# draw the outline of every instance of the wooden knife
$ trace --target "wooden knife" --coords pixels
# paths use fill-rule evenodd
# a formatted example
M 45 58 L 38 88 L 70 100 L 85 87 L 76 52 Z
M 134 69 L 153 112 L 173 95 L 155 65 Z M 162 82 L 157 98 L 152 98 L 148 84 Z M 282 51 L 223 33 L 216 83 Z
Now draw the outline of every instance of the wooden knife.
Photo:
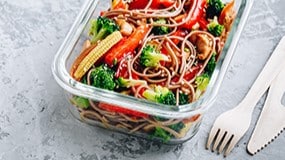
M 271 85 L 270 86 L 269 90 L 264 106 L 252 135 L 247 146 L 247 149 L 249 153 L 253 155 L 265 147 L 277 137 L 284 130 L 285 126 L 285 70 L 285 58 L 284 61 L 282 65 L 284 66 L 282 70 L 273 81 Z M 283 44 L 278 44 L 281 45 L 285 45 L 284 41 Z M 282 101 L 283 98 L 283 103 Z

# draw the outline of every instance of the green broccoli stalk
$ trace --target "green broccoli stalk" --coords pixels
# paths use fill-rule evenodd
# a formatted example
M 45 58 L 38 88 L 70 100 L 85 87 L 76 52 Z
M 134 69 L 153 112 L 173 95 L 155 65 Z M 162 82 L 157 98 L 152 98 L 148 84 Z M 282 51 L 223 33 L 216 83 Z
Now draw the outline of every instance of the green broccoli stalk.
M 101 65 L 101 66 L 95 68 L 93 72 L 92 70 L 90 77 L 91 81 L 91 85 L 100 88 L 110 90 L 114 90 L 114 89 L 116 85 L 114 78 L 114 76 L 115 72 L 111 69 L 109 68 L 105 65 Z
M 168 57 L 166 55 L 162 54 L 158 51 L 156 50 L 154 46 L 150 45 L 146 45 L 143 49 L 141 54 L 140 57 L 140 61 L 141 65 L 145 66 L 146 67 L 157 67 L 160 63 L 158 62 L 163 61 L 168 61 Z
M 114 32 L 115 31 L 119 30 L 119 26 L 111 19 L 104 17 L 99 17 L 95 20 L 92 20 L 91 23 L 91 27 L 89 33 L 92 37 L 91 39 L 91 43 L 95 43 L 99 40 L 101 40 L 108 36 L 110 34 Z
M 144 80 L 138 80 L 132 79 L 128 79 L 121 77 L 119 77 L 117 81 L 117 83 L 120 87 L 124 87 L 129 88 L 133 86 L 144 85 L 145 85 L 148 83 Z
M 189 95 L 188 95 L 184 93 L 179 93 L 179 105 L 184 105 L 189 103 Z
M 224 26 L 219 24 L 217 18 L 218 17 L 214 17 L 214 18 L 207 26 L 208 31 L 212 34 L 217 37 L 221 36 L 222 33 L 224 29 Z
M 160 86 L 155 86 L 154 90 L 150 89 L 146 90 L 143 92 L 143 96 L 148 100 L 155 102 L 164 104 L 169 105 L 174 105 L 176 104 L 176 100 L 174 95 L 173 92 L 168 89 L 168 88 Z
M 212 57 L 211 58 L 205 68 L 205 73 L 209 75 L 211 77 L 213 73 L 216 66 L 216 53 L 213 53 Z
M 71 100 L 70 98 L 71 103 L 76 106 L 83 109 L 86 109 L 90 106 L 89 101 L 88 99 L 82 97 L 76 96 L 74 96 Z
M 196 86 L 197 86 L 195 95 L 196 99 L 199 98 L 206 89 L 209 83 L 210 79 L 209 75 L 204 73 L 204 74 L 201 75 L 196 77 L 195 82 Z
M 215 16 L 219 17 L 224 7 L 224 3 L 220 0 L 207 0 L 208 7 L 206 9 L 206 17 L 211 19 L 215 17 Z
M 152 33 L 156 35 L 161 35 L 168 34 L 170 30 L 170 28 L 166 26 L 155 26 L 154 28 L 153 26 Z M 157 20 L 152 23 L 157 24 L 161 25 L 159 24 L 165 24 L 167 23 L 165 19 L 161 18 Z

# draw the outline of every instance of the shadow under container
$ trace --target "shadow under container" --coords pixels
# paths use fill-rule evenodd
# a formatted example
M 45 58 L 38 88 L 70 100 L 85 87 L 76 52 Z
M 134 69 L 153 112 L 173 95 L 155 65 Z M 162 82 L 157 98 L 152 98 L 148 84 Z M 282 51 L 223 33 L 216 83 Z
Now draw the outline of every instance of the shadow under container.
M 214 101 L 222 81 L 232 57 L 253 2 L 252 0 L 236 0 L 235 4 L 235 8 L 237 15 L 228 38 L 217 64 L 206 91 L 197 101 L 186 105 L 182 105 L 174 108 L 160 104 L 155 103 L 114 92 L 101 89 L 86 85 L 75 80 L 70 76 L 69 71 L 73 62 L 80 52 L 81 47 L 87 38 L 90 21 L 93 17 L 97 17 L 102 10 L 106 10 L 109 6 L 108 1 L 90 0 L 86 0 L 78 16 L 57 53 L 52 64 L 52 70 L 54 77 L 57 82 L 65 91 L 67 99 L 70 103 L 69 108 L 72 114 L 78 119 L 85 123 L 106 128 L 112 130 L 134 135 L 145 138 L 170 144 L 175 144 L 182 143 L 190 139 L 196 134 L 200 126 L 202 119 L 206 112 Z M 72 99 L 77 96 L 84 97 L 89 99 L 90 110 L 84 110 L 73 105 Z M 125 112 L 117 113 L 106 109 L 106 107 L 111 106 Z M 103 110 L 102 108 L 102 104 L 106 106 Z M 131 116 L 134 112 L 137 116 Z M 160 134 L 159 138 L 156 134 Z M 179 133 L 177 130 L 179 127 Z

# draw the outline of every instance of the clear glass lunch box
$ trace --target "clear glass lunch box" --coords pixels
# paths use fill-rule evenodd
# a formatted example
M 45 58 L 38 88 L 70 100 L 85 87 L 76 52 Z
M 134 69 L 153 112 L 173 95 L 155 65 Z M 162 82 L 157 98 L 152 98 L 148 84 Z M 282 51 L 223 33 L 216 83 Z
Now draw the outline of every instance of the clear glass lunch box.
M 87 36 L 90 19 L 99 15 L 101 10 L 106 10 L 110 5 L 109 1 L 103 0 L 86 0 L 79 14 L 56 55 L 52 66 L 52 70 L 54 77 L 57 82 L 65 91 L 67 99 L 70 103 L 69 108 L 72 114 L 78 119 L 85 123 L 106 128 L 111 130 L 133 135 L 157 141 L 173 144 L 182 143 L 190 139 L 197 133 L 205 113 L 214 101 L 227 69 L 232 58 L 240 36 L 247 19 L 253 0 L 236 0 L 234 9 L 237 13 L 236 18 L 230 33 L 206 91 L 197 101 L 186 105 L 182 105 L 175 108 L 164 107 L 164 105 L 146 101 L 118 93 L 89 86 L 75 80 L 69 75 L 69 70 L 73 62 L 80 52 L 83 43 Z M 130 110 L 139 112 L 148 116 L 143 116 L 139 118 L 135 117 L 130 117 L 120 113 L 110 112 L 103 110 L 96 106 L 98 102 L 102 102 Z M 92 119 L 87 116 L 82 116 L 81 109 L 73 105 L 71 99 L 75 96 L 81 96 L 89 99 L 90 105 L 93 105 L 94 110 L 92 114 Z M 173 135 L 167 140 L 154 136 L 152 131 L 155 127 L 159 127 L 163 128 Z M 182 120 L 186 124 L 179 133 L 168 129 L 172 125 L 179 124 Z

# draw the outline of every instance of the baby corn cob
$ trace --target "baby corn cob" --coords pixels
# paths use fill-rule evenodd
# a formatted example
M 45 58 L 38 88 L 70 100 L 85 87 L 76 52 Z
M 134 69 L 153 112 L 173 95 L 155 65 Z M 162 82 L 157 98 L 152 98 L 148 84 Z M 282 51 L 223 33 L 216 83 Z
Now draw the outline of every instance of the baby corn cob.
M 79 65 L 74 73 L 73 77 L 77 80 L 81 79 L 81 78 L 101 56 L 103 56 L 108 50 L 122 39 L 122 36 L 120 32 L 119 31 L 115 31 L 100 42 L 98 44 L 82 61 Z

